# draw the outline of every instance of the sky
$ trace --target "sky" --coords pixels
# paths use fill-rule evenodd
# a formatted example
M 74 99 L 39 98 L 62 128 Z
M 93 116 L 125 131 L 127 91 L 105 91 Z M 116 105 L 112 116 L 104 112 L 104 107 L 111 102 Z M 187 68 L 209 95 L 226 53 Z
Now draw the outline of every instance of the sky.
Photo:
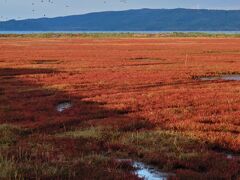
M 53 17 L 71 15 L 82 14 L 92 12 L 109 11 L 146 8 L 151 8 L 158 9 L 165 8 L 169 9 L 174 8 L 180 8 L 203 9 L 240 9 L 240 0 L 166 0 L 104 0 L 0 0 L 0 21 L 3 21 L 13 19 L 25 19 L 30 18 L 49 17 Z

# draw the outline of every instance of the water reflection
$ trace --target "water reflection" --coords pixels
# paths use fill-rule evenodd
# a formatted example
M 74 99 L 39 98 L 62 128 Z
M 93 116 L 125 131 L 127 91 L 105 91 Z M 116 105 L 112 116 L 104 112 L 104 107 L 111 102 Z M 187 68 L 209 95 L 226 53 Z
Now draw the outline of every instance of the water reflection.
M 204 77 L 200 78 L 200 80 L 205 81 L 219 80 L 234 81 L 240 81 L 240 75 L 221 75 L 223 76 L 213 77 Z
M 67 109 L 71 108 L 72 107 L 72 103 L 69 101 L 65 101 L 67 102 L 62 102 L 57 105 L 56 109 L 58 112 L 62 112 L 66 110 Z

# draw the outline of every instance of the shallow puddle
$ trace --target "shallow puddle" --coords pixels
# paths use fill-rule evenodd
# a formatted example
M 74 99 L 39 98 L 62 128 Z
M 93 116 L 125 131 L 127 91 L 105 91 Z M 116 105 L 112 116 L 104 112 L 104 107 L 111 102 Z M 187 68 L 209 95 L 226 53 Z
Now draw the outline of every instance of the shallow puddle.
M 145 180 L 166 180 L 170 178 L 175 176 L 175 174 L 171 173 L 160 172 L 160 171 L 153 167 L 149 165 L 143 164 L 145 163 L 129 160 L 117 160 L 123 162 L 123 161 L 130 162 L 135 169 L 134 174 L 135 174 L 140 178 L 144 179 Z
M 235 154 L 227 153 L 226 156 L 227 159 L 236 160 L 240 160 L 240 155 L 239 154 Z
M 233 159 L 233 155 L 231 154 L 227 154 L 226 157 L 227 155 L 227 159 Z
M 62 102 L 57 105 L 56 109 L 58 112 L 62 112 L 66 110 L 67 109 L 71 108 L 72 107 L 72 103 L 69 101 L 64 101 L 66 102 Z
M 240 75 L 221 75 L 223 76 L 211 77 L 204 77 L 200 78 L 200 80 L 205 81 L 221 80 L 234 81 L 240 81 Z
M 136 176 L 137 174 L 139 178 L 142 178 L 146 180 L 166 180 L 170 177 L 175 175 L 174 174 L 161 172 L 150 166 L 140 162 L 133 162 L 133 168 L 134 166 L 137 170 L 135 172 Z

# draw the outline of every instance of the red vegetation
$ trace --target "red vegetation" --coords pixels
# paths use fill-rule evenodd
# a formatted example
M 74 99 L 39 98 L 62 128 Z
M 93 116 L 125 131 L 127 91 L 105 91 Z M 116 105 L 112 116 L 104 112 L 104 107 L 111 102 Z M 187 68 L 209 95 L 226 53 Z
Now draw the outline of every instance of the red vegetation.
M 2 38 L 0 44 L 0 122 L 14 124 L 40 133 L 49 134 L 60 131 L 88 125 L 99 126 L 112 126 L 122 131 L 131 131 L 156 128 L 184 133 L 197 138 L 209 145 L 215 151 L 240 153 L 240 81 L 201 81 L 196 77 L 240 73 L 240 39 L 181 38 L 137 39 L 69 39 L 65 38 L 53 39 Z M 177 173 L 195 177 L 198 171 L 204 172 L 204 167 L 192 160 L 188 165 L 182 164 Z M 56 105 L 62 101 L 72 101 L 73 107 L 61 113 L 56 111 Z M 223 169 L 233 168 L 239 170 L 239 163 L 229 162 Z M 65 151 L 73 147 L 64 147 Z M 213 168 L 214 164 L 209 164 L 209 168 Z M 110 148 L 119 148 L 114 145 Z M 213 162 L 218 162 L 217 157 Z M 185 171 L 184 167 L 188 167 Z

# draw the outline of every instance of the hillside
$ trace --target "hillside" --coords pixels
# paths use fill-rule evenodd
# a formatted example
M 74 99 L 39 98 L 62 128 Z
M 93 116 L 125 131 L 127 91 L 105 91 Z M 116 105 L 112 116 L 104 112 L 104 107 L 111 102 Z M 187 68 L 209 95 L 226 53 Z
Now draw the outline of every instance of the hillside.
M 61 17 L 51 18 L 30 19 L 15 21 L 17 20 L 12 20 L 4 22 L 0 22 L 0 31 L 34 31 L 36 30 L 41 31 L 50 31 L 48 30 L 57 31 L 78 31 L 82 30 L 93 31 L 186 31 L 228 31 L 226 30 L 236 31 L 240 30 L 240 10 L 208 10 L 186 9 L 141 9 L 137 10 L 115 11 L 91 13 L 82 15 L 77 15 Z

